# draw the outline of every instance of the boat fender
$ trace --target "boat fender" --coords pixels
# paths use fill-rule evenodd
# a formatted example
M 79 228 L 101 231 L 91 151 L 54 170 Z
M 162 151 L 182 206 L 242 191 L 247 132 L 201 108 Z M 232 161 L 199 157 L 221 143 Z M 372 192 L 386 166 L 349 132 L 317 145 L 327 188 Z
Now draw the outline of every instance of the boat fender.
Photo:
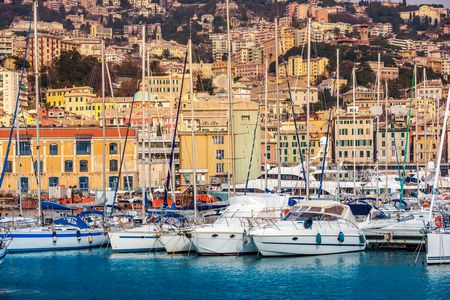
M 313 224 L 313 220 L 312 219 L 308 219 L 304 221 L 304 228 L 307 229 L 311 229 Z
M 384 234 L 384 238 L 386 242 L 390 242 L 392 239 L 392 233 L 388 233 L 390 232 Z
M 76 233 L 77 239 L 79 242 L 81 239 L 81 233 L 78 229 Z
M 320 233 L 317 233 L 316 238 L 316 244 L 319 245 L 322 243 L 322 238 Z
M 437 228 L 440 228 L 444 226 L 444 221 L 442 216 L 437 216 L 434 221 L 435 224 Z
M 176 206 L 180 206 L 181 205 L 181 201 L 180 200 L 176 200 L 175 204 L 176 202 Z
M 364 234 L 360 234 L 359 237 L 360 244 L 365 244 L 366 242 L 366 240 Z
M 91 245 L 93 242 L 93 237 L 91 233 L 89 233 L 88 236 L 88 241 Z
M 56 243 L 57 239 L 56 231 L 53 231 L 52 234 L 52 239 L 53 243 Z
M 339 232 L 338 237 L 339 238 L 337 238 L 339 242 L 344 242 L 345 238 L 345 236 L 343 232 L 341 232 L 343 231 Z

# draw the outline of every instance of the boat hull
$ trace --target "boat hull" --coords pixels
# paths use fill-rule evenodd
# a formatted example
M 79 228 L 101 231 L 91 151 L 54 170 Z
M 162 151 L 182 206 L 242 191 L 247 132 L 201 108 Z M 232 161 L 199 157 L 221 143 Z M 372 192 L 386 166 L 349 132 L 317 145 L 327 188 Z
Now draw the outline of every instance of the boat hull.
M 202 228 L 195 230 L 191 233 L 191 240 L 198 255 L 205 256 L 235 255 L 253 254 L 257 252 L 257 248 L 245 230 L 234 230 L 230 227 L 229 230 L 216 230 L 212 227 L 210 228 Z
M 146 226 L 141 228 L 136 228 L 126 231 L 109 232 L 108 234 L 110 241 L 111 247 L 114 252 L 140 252 L 157 251 L 164 250 L 164 247 L 159 240 L 159 232 L 154 230 L 154 228 Z
M 0 248 L 0 265 L 2 265 L 6 257 L 7 253 L 7 249 L 5 246 L 4 248 Z
M 193 246 L 191 241 L 184 233 L 180 232 L 164 232 L 160 237 L 160 241 L 162 245 L 164 245 L 166 252 L 170 254 L 188 252 L 194 251 L 194 246 Z
M 342 253 L 363 251 L 365 248 L 365 243 L 361 243 L 359 236 L 346 236 L 346 242 L 339 242 L 337 239 L 337 235 L 326 236 L 322 235 L 322 240 L 321 244 L 317 244 L 316 240 L 316 236 L 307 235 L 269 236 L 263 236 L 253 235 L 252 237 L 260 253 L 264 256 L 304 256 L 321 255 Z M 298 238 L 294 241 L 292 238 Z
M 12 239 L 8 247 L 8 252 L 12 253 L 25 252 L 52 251 L 73 250 L 101 247 L 108 244 L 108 237 L 100 230 L 75 230 L 59 231 L 45 230 L 22 229 L 18 230 L 12 230 L 5 236 Z
M 426 256 L 427 260 L 427 264 L 450 264 L 450 232 L 433 232 L 427 234 L 427 254 Z

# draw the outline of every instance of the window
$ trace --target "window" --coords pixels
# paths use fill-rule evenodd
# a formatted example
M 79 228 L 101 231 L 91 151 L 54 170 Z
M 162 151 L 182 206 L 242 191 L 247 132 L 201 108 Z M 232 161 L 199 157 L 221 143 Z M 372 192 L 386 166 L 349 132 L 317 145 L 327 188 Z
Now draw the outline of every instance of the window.
M 79 177 L 79 189 L 82 191 L 88 191 L 89 189 L 89 177 L 84 176 L 80 176 L 82 177 Z
M 109 179 L 109 188 L 114 189 L 115 189 L 118 184 L 119 177 L 117 176 L 110 176 Z
M 224 144 L 224 136 L 212 136 L 213 144 Z
M 224 172 L 224 163 L 217 163 L 216 166 L 216 173 L 219 174 L 220 174 Z
M 124 187 L 128 189 L 128 188 L 131 189 L 133 188 L 133 176 L 124 176 L 123 179 Z
M 31 155 L 31 143 L 28 141 L 22 141 L 20 142 L 19 143 L 19 150 L 20 155 Z
M 49 149 L 50 155 L 58 155 L 58 145 L 56 144 L 50 144 Z
M 21 177 L 20 180 L 21 192 L 23 193 L 27 193 L 29 190 L 29 182 L 28 177 Z
M 40 173 L 43 173 L 43 164 L 41 160 L 39 165 L 40 171 L 39 169 Z M 33 165 L 35 172 L 39 171 L 37 169 L 38 165 L 37 167 L 37 161 L 34 161 Z
M 87 172 L 88 170 L 88 161 L 86 160 L 81 160 L 80 162 L 80 166 L 79 171 L 82 172 Z
M 241 121 L 250 121 L 250 115 L 242 115 L 241 117 Z
M 225 159 L 224 158 L 224 150 L 216 150 L 216 159 L 219 160 Z
M 10 160 L 6 161 L 5 169 L 5 173 L 12 173 L 12 161 L 8 161 Z
M 268 159 L 272 158 L 271 157 L 270 153 L 266 153 L 266 158 Z
M 59 185 L 59 177 L 49 177 L 49 187 L 55 187 Z
M 73 161 L 71 160 L 65 160 L 64 165 L 65 167 L 64 168 L 65 172 L 72 172 L 73 170 Z
M 110 160 L 110 172 L 114 172 L 118 171 L 118 161 L 114 159 L 112 160 Z
M 76 154 L 79 155 L 87 155 L 91 154 L 91 142 L 89 141 L 77 141 L 76 144 Z
M 271 147 L 272 146 L 268 145 L 267 146 L 266 150 L 269 151 L 270 151 Z
M 117 143 L 110 143 L 109 146 L 109 150 L 110 154 L 117 154 L 118 150 L 118 148 Z

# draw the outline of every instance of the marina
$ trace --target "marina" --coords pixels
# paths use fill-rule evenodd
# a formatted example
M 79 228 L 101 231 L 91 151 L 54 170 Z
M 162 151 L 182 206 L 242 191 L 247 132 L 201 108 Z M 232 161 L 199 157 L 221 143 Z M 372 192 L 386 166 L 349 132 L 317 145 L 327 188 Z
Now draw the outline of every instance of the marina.
M 180 13 L 189 7 L 188 23 L 173 28 L 178 34 L 187 34 L 176 55 L 164 47 L 155 55 L 155 44 L 163 40 L 161 29 L 165 24 L 153 25 L 150 14 L 124 31 L 122 43 L 134 33 L 131 49 L 122 49 L 131 60 L 117 65 L 111 53 L 114 32 L 90 23 L 90 33 L 99 38 L 97 55 L 89 55 L 97 67 L 89 75 L 91 86 L 53 89 L 49 78 L 62 63 L 42 64 L 51 57 L 40 54 L 48 36 L 39 20 L 59 3 L 42 4 L 38 0 L 28 3 L 27 31 L 21 32 L 23 61 L 13 58 L 18 86 L 14 103 L 0 107 L 8 109 L 9 126 L 0 127 L 0 298 L 17 299 L 125 299 L 129 298 L 182 299 L 410 299 L 445 299 L 450 297 L 450 138 L 450 73 L 436 74 L 450 65 L 450 44 L 440 43 L 436 48 L 419 45 L 413 54 L 397 49 L 402 42 L 369 34 L 385 28 L 374 23 L 378 16 L 371 1 L 358 4 L 312 0 L 307 4 L 266 2 L 274 11 L 264 17 L 253 14 L 255 32 L 244 33 L 238 45 L 236 28 L 249 21 L 246 10 L 239 18 L 235 12 L 245 4 L 227 0 L 213 4 L 222 19 L 208 13 L 199 19 L 195 12 L 210 5 L 159 1 L 164 10 L 153 12 L 161 18 L 170 16 L 169 7 Z M 433 23 L 436 32 L 426 32 L 431 40 L 446 39 L 450 34 L 450 11 L 442 6 L 409 7 L 404 3 L 377 3 L 403 20 L 388 31 L 422 27 L 422 16 L 425 28 Z M 112 27 L 120 27 L 136 3 L 112 3 L 103 13 Z M 208 78 L 203 78 L 197 32 L 205 27 L 214 48 L 201 49 L 213 55 Z M 317 35 L 329 13 L 345 19 L 359 17 L 351 27 L 327 27 L 329 45 Z M 235 66 L 250 59 L 259 44 L 257 74 L 251 80 Z M 75 11 L 58 8 L 70 14 L 66 27 L 80 19 L 84 8 L 93 6 L 79 2 Z M 21 105 L 22 93 L 32 92 L 34 116 Z M 51 123 L 50 116 L 60 113 L 69 123 Z M 76 43 L 68 43 L 72 57 L 62 64 L 76 59 Z M 434 60 L 427 62 L 427 56 L 446 58 L 437 69 Z M 111 17 L 115 7 L 129 7 Z M 77 35 L 86 30 L 84 24 L 77 27 Z

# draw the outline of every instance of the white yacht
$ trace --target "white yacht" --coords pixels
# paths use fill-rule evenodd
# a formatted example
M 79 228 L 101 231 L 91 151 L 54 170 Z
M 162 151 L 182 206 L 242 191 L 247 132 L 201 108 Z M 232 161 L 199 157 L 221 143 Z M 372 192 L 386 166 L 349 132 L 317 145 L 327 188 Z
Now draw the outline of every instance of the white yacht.
M 108 243 L 108 239 L 105 235 L 103 229 L 99 228 L 92 228 L 85 223 L 80 217 L 70 216 L 56 220 L 50 226 L 35 226 L 15 229 L 11 228 L 4 233 L 4 237 L 12 239 L 8 247 L 8 252 L 14 253 L 19 252 L 52 251 L 85 249 L 99 247 Z
M 139 226 L 121 230 L 119 231 L 112 231 L 108 233 L 112 250 L 112 251 L 117 252 L 140 252 L 155 251 L 164 250 L 164 247 L 159 240 L 159 235 L 160 229 L 156 224 L 150 223 Z
M 256 227 L 264 226 L 281 218 L 283 212 L 288 206 L 289 197 L 272 194 L 253 194 L 230 197 L 230 205 L 214 223 L 200 226 L 193 229 L 190 234 L 192 243 L 198 255 L 234 255 L 256 253 L 257 249 L 249 235 L 249 232 Z
M 190 239 L 189 240 L 190 234 L 190 229 L 186 228 L 187 229 L 174 229 L 166 231 L 161 232 L 159 239 L 161 243 L 164 247 L 167 253 L 172 254 L 187 252 L 195 251 L 194 247 Z
M 366 242 L 364 234 L 358 227 L 351 211 L 349 207 L 338 202 L 330 200 L 311 200 L 309 201 L 303 201 L 295 205 L 289 213 L 284 219 L 264 228 L 254 230 L 250 234 L 260 253 L 264 256 L 279 256 L 312 255 L 332 254 L 359 251 L 363 251 L 366 246 Z
M 427 252 L 426 256 L 427 264 L 450 264 L 450 228 L 438 228 L 428 233 L 427 234 Z

